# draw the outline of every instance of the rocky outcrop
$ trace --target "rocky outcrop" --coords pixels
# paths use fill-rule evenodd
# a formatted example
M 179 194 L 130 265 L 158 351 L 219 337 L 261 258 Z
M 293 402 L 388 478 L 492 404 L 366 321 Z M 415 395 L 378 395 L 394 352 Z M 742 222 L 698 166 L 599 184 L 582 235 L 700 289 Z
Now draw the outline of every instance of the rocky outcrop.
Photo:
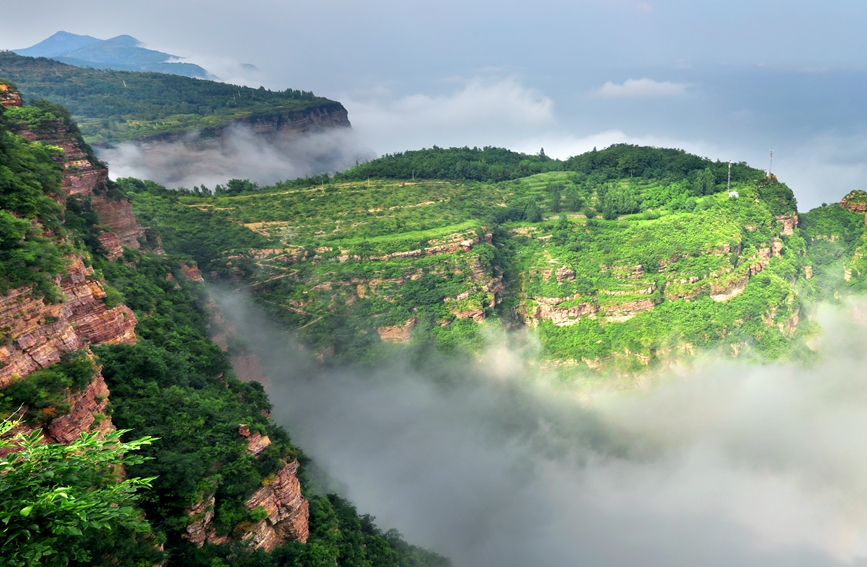
M 198 547 L 201 547 L 208 539 L 208 530 L 214 515 L 215 505 L 215 496 L 211 494 L 192 507 L 189 512 L 189 523 L 184 530 L 187 532 L 187 539 Z
M 867 211 L 867 192 L 860 190 L 853 190 L 840 201 L 840 206 L 853 212 L 863 213 Z
M 570 300 L 572 298 L 556 298 L 536 297 L 535 300 L 537 304 L 530 314 L 530 318 L 537 322 L 543 319 L 547 319 L 557 326 L 567 326 L 575 324 L 582 318 L 595 317 L 599 309 L 595 304 L 587 302 L 583 302 L 579 304 L 561 307 L 561 304 Z
M 70 411 L 65 415 L 54 419 L 48 424 L 46 438 L 49 441 L 67 444 L 78 438 L 82 432 L 89 432 L 98 431 L 105 433 L 114 428 L 111 419 L 107 413 L 109 391 L 101 373 L 97 372 L 92 382 L 80 392 L 72 395 L 67 401 L 70 405 Z
M 200 130 L 197 137 L 191 138 L 192 132 L 186 131 L 177 133 L 161 134 L 134 142 L 147 156 L 149 152 L 160 152 L 163 144 L 169 142 L 183 142 L 186 148 L 195 151 L 201 151 L 218 148 L 227 142 L 233 128 L 242 127 L 248 128 L 257 136 L 271 141 L 290 139 L 309 132 L 323 131 L 335 128 L 351 128 L 347 110 L 338 102 L 329 101 L 321 105 L 303 110 L 278 113 L 262 116 L 251 116 L 240 118 L 225 126 Z
M 66 401 L 70 406 L 67 414 L 51 419 L 56 408 L 47 408 L 43 409 L 39 419 L 47 421 L 47 425 L 41 427 L 45 442 L 67 444 L 75 440 L 84 432 L 95 432 L 106 433 L 114 428 L 110 418 L 107 414 L 109 391 L 101 373 L 97 370 L 91 382 L 81 391 L 70 395 Z M 15 429 L 14 433 L 22 433 L 27 434 L 40 428 L 40 426 L 22 425 Z M 0 448 L 0 456 L 4 456 L 17 450 L 13 445 L 12 447 Z
M 296 475 L 299 465 L 296 460 L 286 464 L 245 502 L 245 506 L 252 511 L 261 507 L 267 515 L 264 519 L 252 524 L 240 524 L 240 533 L 236 530 L 233 535 L 218 535 L 211 523 L 216 505 L 216 498 L 212 493 L 190 508 L 188 514 L 189 522 L 185 530 L 187 539 L 200 548 L 204 543 L 221 544 L 236 538 L 247 542 L 251 548 L 271 551 L 276 547 L 291 541 L 306 542 L 309 536 L 309 503 L 301 493 L 300 483 Z
M 784 236 L 790 236 L 794 234 L 794 230 L 797 226 L 798 222 L 798 217 L 795 213 L 791 215 L 781 215 L 776 217 L 776 219 L 782 226 L 780 234 Z
M 377 332 L 381 340 L 386 342 L 407 343 L 410 341 L 412 331 L 417 323 L 417 319 L 413 318 L 401 325 L 377 328 Z
M 606 307 L 606 313 L 608 321 L 613 322 L 623 322 L 630 319 L 640 312 L 651 311 L 654 307 L 653 301 L 649 299 L 638 299 L 631 301 L 623 302 Z
M 300 483 L 296 475 L 299 465 L 297 461 L 289 462 L 276 474 L 271 482 L 257 491 L 245 504 L 250 511 L 261 507 L 267 512 L 268 517 L 254 525 L 243 538 L 250 541 L 252 547 L 270 551 L 276 546 L 289 541 L 307 542 L 309 534 L 309 503 L 301 494 Z
M 732 281 L 726 285 L 720 286 L 712 285 L 710 296 L 714 301 L 721 302 L 727 301 L 732 298 L 742 293 L 745 289 L 749 280 L 749 275 L 744 275 L 742 278 Z
M 241 424 L 239 427 L 239 434 L 247 439 L 247 453 L 257 457 L 268 447 L 272 444 L 269 437 L 260 433 L 251 433 L 249 426 L 245 424 Z
M 184 276 L 187 280 L 195 282 L 205 282 L 196 264 L 192 264 L 194 265 L 181 264 Z
M 7 107 L 21 107 L 23 104 L 22 98 L 18 92 L 6 84 L 0 84 L 0 105 Z
M 101 282 L 92 277 L 93 268 L 85 267 L 80 257 L 72 258 L 67 275 L 55 281 L 66 299 L 58 304 L 47 304 L 43 298 L 34 296 L 29 287 L 15 289 L 0 297 L 0 326 L 5 344 L 0 347 L 0 389 L 21 377 L 60 361 L 62 355 L 85 347 L 90 344 L 129 344 L 135 341 L 136 318 L 128 307 L 121 305 L 109 309 L 102 300 L 106 295 Z
M 63 169 L 61 190 L 66 197 L 75 196 L 90 197 L 94 210 L 97 214 L 101 226 L 105 228 L 99 238 L 110 260 L 115 260 L 123 254 L 123 247 L 140 249 L 140 239 L 146 234 L 146 229 L 140 225 L 133 214 L 131 201 L 120 195 L 113 195 L 109 190 L 108 169 L 101 163 L 91 157 L 79 137 L 74 134 L 64 122 L 58 121 L 52 128 L 42 129 L 37 132 L 17 128 L 16 133 L 31 141 L 35 141 L 61 148 L 64 152 L 59 162 Z
M 108 229 L 100 235 L 100 240 L 109 252 L 109 259 L 114 260 L 122 255 L 122 247 L 140 249 L 141 245 L 140 241 L 145 235 L 146 229 L 139 224 L 134 215 L 131 201 L 125 198 L 113 198 L 106 195 L 97 194 L 92 196 L 93 207 L 99 218 L 100 225 Z M 118 245 L 108 244 L 114 242 Z

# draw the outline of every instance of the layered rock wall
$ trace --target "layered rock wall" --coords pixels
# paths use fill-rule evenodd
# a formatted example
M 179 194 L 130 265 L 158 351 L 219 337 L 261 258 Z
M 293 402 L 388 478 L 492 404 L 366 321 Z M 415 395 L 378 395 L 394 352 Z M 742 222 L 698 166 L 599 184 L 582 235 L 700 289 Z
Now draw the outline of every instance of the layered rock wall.
M 129 344 L 135 342 L 136 317 L 128 307 L 121 305 L 109 309 L 102 300 L 106 295 L 101 282 L 93 278 L 93 269 L 85 267 L 80 257 L 73 257 L 67 275 L 55 281 L 66 300 L 56 304 L 49 304 L 41 297 L 34 297 L 29 287 L 15 289 L 0 297 L 0 330 L 3 340 L 0 350 L 0 389 L 18 379 L 60 361 L 62 355 L 85 347 L 91 344 Z

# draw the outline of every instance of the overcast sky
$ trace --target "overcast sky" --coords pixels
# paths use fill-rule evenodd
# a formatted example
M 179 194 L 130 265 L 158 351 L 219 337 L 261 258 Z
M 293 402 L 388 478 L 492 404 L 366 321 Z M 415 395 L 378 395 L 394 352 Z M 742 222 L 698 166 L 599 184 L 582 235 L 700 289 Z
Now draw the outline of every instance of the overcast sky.
M 379 154 L 436 145 L 496 145 L 562 157 L 621 141 L 680 147 L 717 159 L 743 161 L 766 168 L 769 147 L 775 148 L 774 171 L 795 190 L 803 209 L 838 199 L 849 190 L 860 187 L 867 170 L 867 111 L 863 105 L 867 68 L 865 59 L 867 4 L 850 0 L 822 3 L 798 1 L 566 1 L 516 2 L 508 0 L 414 2 L 387 0 L 378 2 L 249 0 L 123 1 L 91 0 L 86 10 L 70 2 L 1 0 L 0 48 L 13 49 L 30 46 L 59 30 L 105 38 L 130 33 L 150 47 L 189 58 L 226 80 L 271 88 L 300 88 L 343 101 L 360 138 Z M 256 64 L 259 73 L 243 73 L 239 63 Z

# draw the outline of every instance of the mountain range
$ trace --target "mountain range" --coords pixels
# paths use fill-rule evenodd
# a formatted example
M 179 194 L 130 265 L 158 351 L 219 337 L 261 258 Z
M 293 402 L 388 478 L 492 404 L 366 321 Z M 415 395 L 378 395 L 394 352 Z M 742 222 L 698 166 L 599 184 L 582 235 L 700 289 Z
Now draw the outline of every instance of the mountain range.
M 205 69 L 197 65 L 180 61 L 178 56 L 146 48 L 141 41 L 128 35 L 121 35 L 105 40 L 86 35 L 79 35 L 63 31 L 59 31 L 50 37 L 28 48 L 13 50 L 17 54 L 32 57 L 44 57 L 54 59 L 74 66 L 131 71 L 151 71 L 197 78 L 216 78 Z

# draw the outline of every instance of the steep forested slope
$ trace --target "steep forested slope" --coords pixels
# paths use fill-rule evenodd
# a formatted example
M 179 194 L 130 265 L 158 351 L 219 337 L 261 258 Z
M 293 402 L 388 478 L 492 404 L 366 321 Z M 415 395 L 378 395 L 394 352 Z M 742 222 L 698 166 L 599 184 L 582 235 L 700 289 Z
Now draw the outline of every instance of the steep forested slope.
M 384 533 L 343 499 L 310 491 L 306 476 L 309 461 L 269 416 L 270 404 L 261 384 L 237 380 L 226 353 L 209 338 L 214 310 L 195 267 L 159 247 L 159 236 L 139 225 L 122 190 L 107 179 L 107 171 L 92 156 L 64 109 L 48 103 L 22 108 L 13 90 L 0 91 L 0 348 L 0 459 L 13 452 L 0 473 L 0 556 L 16 565 L 254 565 L 259 566 L 354 565 L 449 565 L 448 560 L 404 542 L 395 531 Z M 21 459 L 34 459 L 35 451 L 16 452 L 24 442 L 75 443 L 81 434 L 90 446 L 112 435 L 120 427 L 125 440 L 154 436 L 134 460 L 79 459 L 75 472 L 56 466 L 60 486 L 47 468 L 38 477 L 7 474 Z M 115 489 L 124 478 L 149 478 L 137 495 Z M 93 492 L 97 488 L 96 507 L 113 513 L 88 514 L 75 506 L 92 506 L 79 496 Z

